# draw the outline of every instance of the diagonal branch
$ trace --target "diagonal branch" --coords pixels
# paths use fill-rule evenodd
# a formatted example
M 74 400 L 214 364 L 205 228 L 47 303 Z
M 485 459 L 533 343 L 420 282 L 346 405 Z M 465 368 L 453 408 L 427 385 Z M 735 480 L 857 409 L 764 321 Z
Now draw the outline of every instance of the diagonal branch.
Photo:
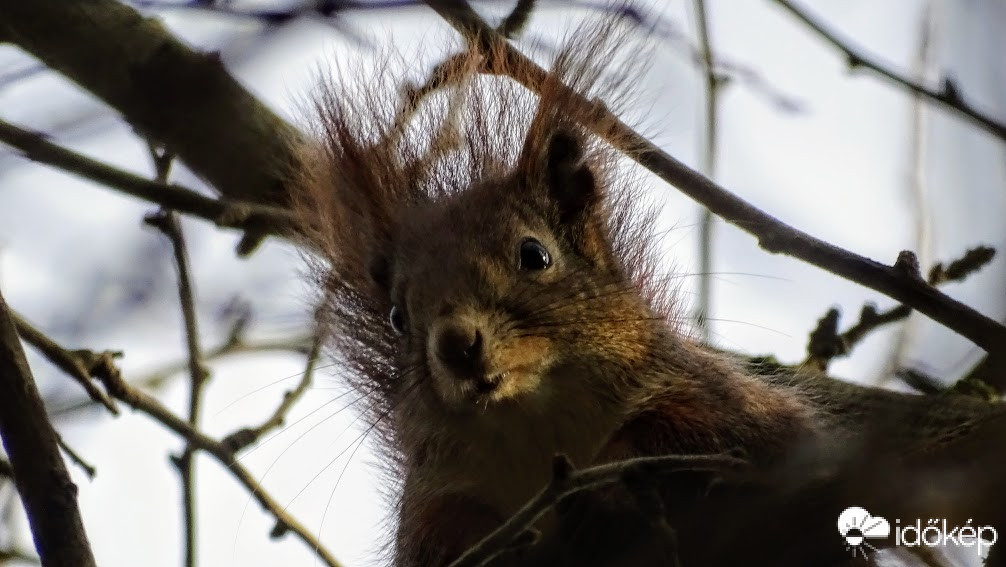
M 575 471 L 572 464 L 565 455 L 557 455 L 553 462 L 553 477 L 549 484 L 540 491 L 504 523 L 451 563 L 449 567 L 480 567 L 487 564 L 499 554 L 513 548 L 514 542 L 523 539 L 533 541 L 533 537 L 523 535 L 533 528 L 535 522 L 560 501 L 575 493 L 593 489 L 623 481 L 627 478 L 634 477 L 656 476 L 685 471 L 701 471 L 720 472 L 741 468 L 747 462 L 734 456 L 713 454 L 709 455 L 669 455 L 650 457 L 641 457 L 599 465 Z
M 949 77 L 944 77 L 940 90 L 935 90 L 902 76 L 856 48 L 852 47 L 850 42 L 835 32 L 829 29 L 815 17 L 789 0 L 771 0 L 803 23 L 812 31 L 828 43 L 844 54 L 850 68 L 865 68 L 893 84 L 924 98 L 960 116 L 975 126 L 1006 142 L 1006 124 L 983 113 L 963 99 L 954 81 Z
M 829 363 L 834 358 L 848 355 L 857 344 L 873 331 L 885 325 L 906 319 L 914 311 L 910 306 L 903 304 L 895 306 L 883 311 L 878 311 L 876 305 L 868 303 L 862 307 L 858 321 L 844 332 L 838 333 L 840 314 L 838 308 L 832 308 L 820 319 L 816 328 L 811 333 L 807 348 L 808 354 L 802 365 L 826 371 Z M 941 262 L 936 263 L 929 271 L 927 280 L 930 285 L 937 286 L 949 282 L 962 281 L 971 274 L 981 269 L 995 256 L 995 250 L 986 246 L 978 246 L 969 250 L 961 257 L 952 261 L 946 266 Z
M 134 9 L 116 0 L 90 0 L 86 2 L 67 2 L 63 0 L 0 0 L 0 38 L 20 47 L 113 107 L 139 132 L 162 143 L 227 198 L 282 205 L 286 197 L 284 190 L 299 133 L 255 98 L 227 72 L 218 54 L 195 51 L 172 36 L 157 19 L 144 17 Z
M 60 453 L 58 436 L 49 419 L 25 358 L 9 309 L 0 294 L 0 435 L 12 469 L 16 487 L 24 505 L 41 563 L 47 567 L 95 567 L 95 561 L 89 545 L 76 500 L 77 489 L 71 480 Z
M 23 129 L 0 119 L 0 141 L 23 152 L 28 159 L 55 167 L 105 185 L 137 198 L 214 222 L 217 226 L 283 234 L 292 226 L 290 213 L 283 208 L 238 200 L 220 200 L 206 197 L 191 189 L 175 184 L 150 180 L 143 177 L 111 166 L 48 141 L 44 135 Z
M 102 405 L 114 415 L 118 415 L 118 409 L 114 402 L 91 381 L 92 377 L 91 369 L 86 366 L 79 357 L 74 356 L 62 348 L 23 318 L 16 312 L 10 309 L 10 314 L 18 333 L 23 340 L 37 349 L 40 353 L 61 370 L 75 380 L 84 388 L 91 400 Z
M 258 426 L 242 428 L 224 438 L 221 442 L 229 447 L 234 451 L 238 451 L 254 443 L 269 431 L 283 426 L 287 415 L 294 405 L 306 392 L 311 386 L 315 369 L 321 352 L 322 342 L 322 337 L 320 333 L 316 333 L 312 339 L 310 350 L 307 356 L 306 366 L 297 385 L 291 390 L 284 392 L 282 400 L 270 416 Z
M 266 512 L 276 518 L 279 532 L 291 531 L 309 547 L 329 567 L 341 567 L 341 565 L 310 531 L 285 511 L 285 507 L 273 499 L 255 479 L 253 475 L 236 461 L 236 453 L 227 443 L 210 438 L 181 418 L 174 414 L 155 399 L 137 388 L 126 383 L 114 362 L 118 353 L 106 351 L 100 353 L 84 350 L 67 350 L 53 342 L 54 348 L 62 351 L 60 358 L 78 358 L 81 365 L 88 369 L 95 379 L 100 381 L 110 396 L 146 414 L 186 440 L 191 447 L 205 451 L 224 466 L 253 496 Z M 5 375 L 0 367 L 0 388 L 4 387 Z M 0 399 L 0 423 L 3 418 L 4 399 Z M 0 476 L 3 476 L 2 460 L 0 462 Z M 0 296 L 0 309 L 4 305 Z M 0 346 L 0 357 L 4 350 Z M 76 563 L 66 567 L 77 567 Z
M 586 100 L 583 96 L 568 90 L 568 99 L 585 108 L 576 114 L 604 117 L 599 122 L 612 127 L 601 130 L 596 123 L 586 125 L 656 175 L 725 220 L 757 238 L 759 245 L 768 252 L 790 255 L 887 295 L 914 308 L 972 341 L 992 354 L 1006 351 L 1006 327 L 929 285 L 918 273 L 904 268 L 904 261 L 888 266 L 825 242 L 782 222 L 745 201 L 671 156 L 615 117 L 599 102 Z M 488 60 L 498 66 L 494 71 L 504 73 L 533 92 L 537 92 L 547 77 L 546 71 L 517 50 L 483 21 L 467 3 L 454 0 L 427 0 L 427 4 L 461 33 L 473 39 L 472 46 L 485 52 Z
M 133 408 L 146 414 L 186 440 L 191 447 L 204 451 L 216 460 L 248 490 L 265 511 L 277 519 L 277 524 L 272 533 L 281 533 L 292 532 L 301 540 L 329 567 L 342 567 L 341 563 L 333 556 L 309 530 L 286 511 L 284 506 L 271 497 L 249 471 L 236 461 L 236 455 L 228 445 L 207 436 L 193 427 L 185 420 L 177 416 L 152 397 L 126 383 L 110 357 L 105 357 L 99 373 L 99 378 L 112 396 Z

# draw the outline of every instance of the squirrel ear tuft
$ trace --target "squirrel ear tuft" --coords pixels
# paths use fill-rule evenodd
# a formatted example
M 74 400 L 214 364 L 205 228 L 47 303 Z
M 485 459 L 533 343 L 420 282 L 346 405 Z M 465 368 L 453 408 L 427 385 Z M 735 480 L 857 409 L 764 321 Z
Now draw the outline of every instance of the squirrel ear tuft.
M 554 133 L 548 142 L 545 159 L 545 179 L 551 199 L 557 204 L 561 223 L 565 225 L 572 223 L 581 223 L 589 217 L 599 197 L 599 191 L 594 174 L 586 162 L 582 139 L 576 134 L 566 130 L 561 130 Z

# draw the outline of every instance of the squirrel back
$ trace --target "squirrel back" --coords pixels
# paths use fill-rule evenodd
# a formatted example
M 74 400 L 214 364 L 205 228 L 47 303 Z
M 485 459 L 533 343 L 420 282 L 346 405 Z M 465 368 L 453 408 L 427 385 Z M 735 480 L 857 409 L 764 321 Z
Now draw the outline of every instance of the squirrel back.
M 388 454 L 389 477 L 400 486 L 394 560 L 399 566 L 445 565 L 508 517 L 548 482 L 553 455 L 565 452 L 578 467 L 640 455 L 714 453 L 742 447 L 755 460 L 769 461 L 787 451 L 793 440 L 814 430 L 814 413 L 798 394 L 748 377 L 726 361 L 692 344 L 682 329 L 673 291 L 657 262 L 654 214 L 612 145 L 584 129 L 607 130 L 597 113 L 574 102 L 571 92 L 612 105 L 625 100 L 632 86 L 623 60 L 630 37 L 611 21 L 578 30 L 558 54 L 536 95 L 500 76 L 479 75 L 488 63 L 507 64 L 504 55 L 455 55 L 437 77 L 446 90 L 417 101 L 414 89 L 391 91 L 326 84 L 318 98 L 320 143 L 303 148 L 296 208 L 324 301 L 321 317 L 329 326 L 334 355 L 344 363 L 349 381 L 366 396 L 368 426 L 377 434 Z

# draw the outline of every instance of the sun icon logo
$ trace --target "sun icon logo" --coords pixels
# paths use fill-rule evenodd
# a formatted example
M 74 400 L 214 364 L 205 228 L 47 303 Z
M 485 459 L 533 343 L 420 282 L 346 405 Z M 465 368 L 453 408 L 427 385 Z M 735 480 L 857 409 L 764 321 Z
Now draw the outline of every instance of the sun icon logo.
M 847 548 L 855 558 L 859 552 L 865 556 L 868 550 L 873 551 L 878 550 L 866 540 L 886 538 L 890 535 L 890 525 L 885 518 L 871 515 L 866 509 L 854 506 L 846 509 L 839 515 L 837 524 L 839 532 L 845 540 Z

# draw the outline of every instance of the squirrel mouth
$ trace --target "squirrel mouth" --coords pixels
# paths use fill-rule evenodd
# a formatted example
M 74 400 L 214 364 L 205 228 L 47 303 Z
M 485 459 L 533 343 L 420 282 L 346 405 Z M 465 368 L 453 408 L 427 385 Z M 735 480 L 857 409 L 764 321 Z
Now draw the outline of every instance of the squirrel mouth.
M 491 393 L 500 385 L 505 377 L 506 373 L 497 373 L 489 376 L 481 376 L 474 380 L 473 383 L 474 390 L 477 394 L 484 395 Z
M 486 402 L 493 398 L 493 394 L 497 391 L 504 382 L 508 376 L 509 372 L 498 372 L 490 375 L 480 375 L 470 379 L 464 383 L 463 389 L 467 390 L 469 401 L 478 402 Z

